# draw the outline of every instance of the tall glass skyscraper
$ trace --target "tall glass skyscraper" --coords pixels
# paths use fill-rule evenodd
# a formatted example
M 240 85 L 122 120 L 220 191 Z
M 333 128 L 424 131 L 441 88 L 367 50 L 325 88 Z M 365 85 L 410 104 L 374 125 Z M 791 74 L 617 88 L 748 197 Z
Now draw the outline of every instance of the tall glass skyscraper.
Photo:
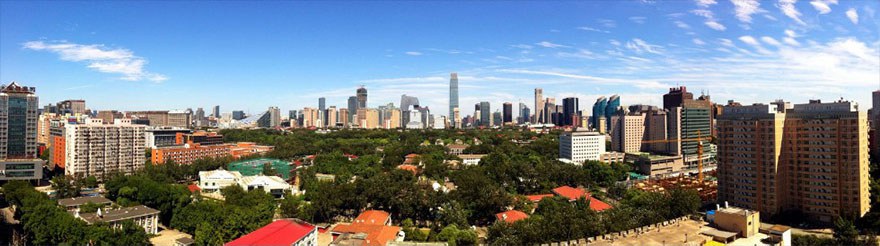
M 348 98 L 348 103 L 347 101 L 348 107 L 348 114 L 347 119 L 348 123 L 349 123 L 353 122 L 354 118 L 355 113 L 356 114 L 358 107 L 357 97 L 356 96 L 352 96 Z
M 575 97 L 563 98 L 563 116 L 561 121 L 559 125 L 568 126 L 575 125 L 574 119 L 577 115 L 579 111 L 579 99 Z
M 367 90 L 363 87 L 359 87 L 356 92 L 357 98 L 357 104 L 359 109 L 362 108 L 367 108 Z
M 492 118 L 492 114 L 490 110 L 490 103 L 488 102 L 481 102 L 479 103 L 480 109 L 480 125 L 483 126 L 487 126 L 485 127 L 491 126 L 492 121 L 491 116 Z
M 454 114 L 454 109 L 459 107 L 458 86 L 458 82 L 457 73 L 451 73 L 450 77 L 449 106 L 449 111 L 448 118 L 451 126 L 455 127 L 457 119 L 455 119 Z
M 612 95 L 608 100 L 606 108 L 604 113 L 605 115 L 607 127 L 606 129 L 611 130 L 611 116 L 613 116 L 617 111 L 617 110 L 620 106 L 620 97 L 617 95 Z
M 592 114 L 593 112 L 591 122 L 594 128 L 599 129 L 604 126 L 599 126 L 599 121 L 600 117 L 605 117 L 605 110 L 607 106 L 608 102 L 606 98 L 604 96 L 600 96 L 593 105 Z M 606 118 L 606 122 L 611 121 Z

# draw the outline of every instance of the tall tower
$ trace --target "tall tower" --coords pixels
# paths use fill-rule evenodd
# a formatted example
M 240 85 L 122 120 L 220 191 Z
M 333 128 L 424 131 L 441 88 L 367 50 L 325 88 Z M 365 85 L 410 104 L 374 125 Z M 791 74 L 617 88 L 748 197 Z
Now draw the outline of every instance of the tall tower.
M 578 98 L 575 97 L 563 98 L 563 116 L 560 125 L 567 126 L 577 126 L 576 122 L 578 117 L 579 107 Z
M 328 120 L 327 110 L 326 105 L 326 100 L 323 96 L 318 99 L 319 108 L 318 106 L 319 112 L 318 111 L 319 117 L 320 121 L 321 119 L 322 125 L 319 127 L 323 127 L 329 125 Z
M 361 87 L 357 89 L 356 94 L 357 96 L 358 108 L 367 108 L 367 91 L 362 85 Z
M 16 82 L 12 82 L 8 85 L 0 87 L 0 136 L 4 137 L 0 139 L 0 169 L 5 175 L 0 176 L 0 180 L 9 180 L 18 179 L 22 180 L 37 179 L 42 178 L 42 165 L 44 161 L 37 159 L 37 144 L 38 98 L 33 87 L 20 86 Z
M 453 117 L 455 108 L 459 107 L 458 83 L 457 73 L 451 73 L 450 78 L 449 105 L 449 114 L 450 126 L 456 126 L 458 119 Z
M 219 105 L 215 105 L 213 109 L 213 114 L 214 118 L 220 119 L 219 118 L 221 117 L 220 112 L 220 107 Z
M 545 119 L 541 118 L 544 113 L 544 109 L 543 90 L 540 88 L 535 88 L 534 92 L 535 100 L 535 111 L 534 115 L 535 115 L 532 120 L 533 123 L 543 123 Z
M 355 121 L 355 117 L 354 117 L 356 113 L 358 108 L 357 97 L 353 96 L 349 97 L 347 102 L 348 106 L 348 110 L 347 123 L 351 123 Z
M 503 103 L 502 118 L 502 124 L 512 123 L 513 122 L 512 113 L 512 103 L 508 102 L 504 102 L 506 103 Z

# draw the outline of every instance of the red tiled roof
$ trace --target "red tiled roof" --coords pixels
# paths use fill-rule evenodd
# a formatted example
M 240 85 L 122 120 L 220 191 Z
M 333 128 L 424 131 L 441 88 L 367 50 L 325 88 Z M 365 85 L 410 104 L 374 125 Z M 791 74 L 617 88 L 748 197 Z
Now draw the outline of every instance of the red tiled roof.
M 290 220 L 278 220 L 239 238 L 225 244 L 225 246 L 248 245 L 291 245 L 310 234 L 316 227 L 307 223 Z
M 509 223 L 513 223 L 520 220 L 525 219 L 529 217 L 526 213 L 516 210 L 509 210 L 511 211 L 507 211 L 500 213 L 495 214 L 497 220 L 501 220 Z
M 413 154 L 409 154 L 404 157 L 408 159 L 410 158 L 419 157 L 420 155 L 412 153 Z
M 529 200 L 536 203 L 541 201 L 542 199 L 546 197 L 550 197 L 555 196 L 552 194 L 541 194 L 537 195 L 530 195 L 526 196 L 528 200 Z
M 189 191 L 193 193 L 197 191 L 200 191 L 201 189 L 198 185 L 194 184 L 191 184 L 186 187 L 190 190 Z
M 358 215 L 358 216 L 353 223 L 371 224 L 376 225 L 384 225 L 386 221 L 390 218 L 390 214 L 387 212 L 379 210 L 367 210 Z
M 389 219 L 390 214 L 384 211 L 376 210 L 368 210 L 363 212 L 350 224 L 340 224 L 334 227 L 331 231 L 338 234 L 349 233 L 363 233 L 367 234 L 366 241 L 366 245 L 384 245 L 388 242 L 396 239 L 401 228 L 396 226 L 388 226 L 384 223 Z
M 589 202 L 590 200 L 590 208 L 594 210 L 595 211 L 600 212 L 612 208 L 612 206 L 595 198 L 591 197 L 590 196 Z
M 403 164 L 396 167 L 399 169 L 406 170 L 412 172 L 413 174 L 417 174 L 418 172 L 418 167 L 413 165 L 407 164 Z
M 589 197 L 590 195 L 589 193 L 584 190 L 579 188 L 575 188 L 568 186 L 562 186 L 552 190 L 554 194 L 565 197 L 569 199 L 569 201 L 573 201 L 578 199 L 582 197 Z

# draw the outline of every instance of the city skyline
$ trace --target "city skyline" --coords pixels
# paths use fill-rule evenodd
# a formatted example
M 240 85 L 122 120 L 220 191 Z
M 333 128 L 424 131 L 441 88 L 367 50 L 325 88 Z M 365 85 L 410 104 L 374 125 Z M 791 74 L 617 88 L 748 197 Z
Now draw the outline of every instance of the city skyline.
M 458 73 L 460 105 L 473 105 L 484 100 L 495 105 L 523 102 L 532 107 L 533 88 L 543 88 L 543 97 L 579 97 L 579 109 L 589 109 L 597 97 L 620 94 L 622 106 L 643 103 L 661 105 L 661 97 L 670 87 L 686 86 L 697 95 L 706 90 L 714 101 L 767 102 L 780 98 L 791 101 L 850 99 L 859 103 L 863 112 L 871 105 L 868 92 L 880 86 L 880 39 L 878 33 L 877 1 L 838 2 L 804 1 L 789 5 L 762 1 L 745 6 L 726 1 L 686 1 L 663 3 L 635 2 L 553 3 L 549 5 L 481 3 L 380 4 L 357 3 L 347 6 L 316 3 L 269 3 L 260 7 L 234 3 L 214 3 L 206 6 L 183 3 L 96 3 L 89 5 L 62 3 L 0 2 L 0 54 L 0 82 L 14 81 L 40 88 L 44 104 L 70 99 L 85 99 L 91 109 L 128 110 L 206 108 L 220 104 L 225 113 L 241 109 L 254 114 L 274 105 L 286 110 L 317 106 L 315 100 L 325 96 L 328 106 L 346 107 L 346 99 L 362 84 L 370 91 L 368 108 L 396 101 L 403 94 L 415 96 L 441 116 L 447 114 L 450 73 Z M 224 20 L 210 13 L 234 8 L 242 11 L 229 12 L 239 24 Z M 185 20 L 163 18 L 185 12 L 193 14 Z M 350 25 L 355 19 L 375 19 L 370 23 Z M 50 18 L 28 15 L 38 9 Z M 473 114 L 466 106 L 461 111 L 462 116 Z M 484 17 L 471 15 L 497 9 Z M 164 11 L 132 11 L 140 8 Z M 444 22 L 435 23 L 442 14 Z

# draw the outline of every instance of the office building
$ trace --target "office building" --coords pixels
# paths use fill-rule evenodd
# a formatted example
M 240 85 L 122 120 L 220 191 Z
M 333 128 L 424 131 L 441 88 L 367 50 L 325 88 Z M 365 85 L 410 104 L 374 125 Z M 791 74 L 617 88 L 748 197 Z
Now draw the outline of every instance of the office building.
M 858 105 L 852 102 L 842 101 L 822 103 L 816 99 L 806 104 L 797 104 L 790 108 L 779 108 L 780 104 L 756 104 L 748 106 L 725 106 L 718 120 L 718 157 L 719 201 L 725 201 L 740 207 L 759 211 L 770 216 L 790 210 L 800 211 L 810 219 L 825 222 L 833 222 L 837 217 L 854 218 L 863 216 L 870 208 L 868 148 L 868 133 L 867 113 L 858 111 Z
M 712 105 L 709 97 L 704 95 L 695 100 L 692 93 L 688 92 L 686 87 L 681 86 L 677 88 L 670 88 L 668 93 L 664 95 L 664 107 L 668 112 L 670 117 L 678 117 L 678 122 L 670 122 L 671 127 L 678 131 L 669 134 L 680 134 L 678 138 L 674 138 L 670 137 L 669 139 L 684 139 L 709 138 L 713 135 L 713 127 Z M 687 168 L 696 168 L 698 161 L 698 141 L 680 141 L 670 148 L 673 151 L 678 150 L 685 159 L 685 164 Z M 714 153 L 704 148 L 704 153 L 702 158 L 704 163 L 714 163 Z M 679 123 L 677 126 L 673 123 Z
M 529 108 L 524 103 L 520 102 L 519 105 L 519 115 L 518 119 L 519 119 L 518 123 L 520 124 L 524 124 L 532 121 L 530 117 L 531 113 Z
M 172 111 L 167 111 L 167 116 L 165 124 L 154 124 L 150 120 L 150 126 L 168 126 L 177 127 L 192 128 L 192 112 L 189 110 L 176 110 Z
M 513 122 L 512 109 L 512 103 L 508 102 L 504 102 L 506 103 L 503 103 L 503 108 L 502 125 L 509 124 Z
M 535 123 L 538 124 L 540 123 L 544 123 L 542 116 L 544 113 L 544 100 L 542 95 L 544 91 L 540 88 L 535 88 L 534 92 L 535 100 L 535 107 L 534 105 L 535 112 L 535 116 L 531 123 Z
M 43 165 L 45 161 L 38 159 L 37 142 L 38 129 L 37 128 L 39 99 L 35 92 L 35 87 L 22 86 L 12 81 L 10 84 L 0 87 L 0 172 L 0 180 L 38 180 L 42 178 Z
M 145 148 L 150 148 L 172 146 L 177 144 L 178 140 L 178 133 L 187 134 L 192 133 L 192 130 L 186 128 L 172 127 L 145 127 Z
M 410 119 L 410 115 L 412 110 L 416 110 L 419 106 L 419 102 L 418 98 L 412 96 L 408 96 L 404 93 L 401 97 L 401 102 L 400 107 L 402 119 L 400 120 L 401 124 L 405 125 L 409 123 L 409 121 L 417 121 L 421 122 L 421 119 Z
M 612 95 L 612 96 L 608 98 L 607 104 L 605 110 L 604 109 L 605 116 L 605 120 L 606 118 L 608 124 L 606 128 L 610 131 L 611 131 L 611 120 L 610 122 L 611 117 L 615 114 L 620 106 L 620 97 L 617 95 Z
M 314 108 L 308 107 L 306 107 L 301 110 L 302 116 L 302 127 L 306 128 L 317 127 L 318 127 L 319 116 L 318 112 L 319 110 Z
M 219 105 L 215 105 L 213 108 L 213 113 L 212 115 L 213 117 L 218 119 L 221 118 L 220 107 Z
M 57 105 L 59 113 L 64 114 L 91 114 L 86 109 L 85 100 L 66 100 L 58 103 Z
M 501 126 L 502 124 L 503 116 L 501 112 L 497 112 L 497 111 L 492 114 L 492 121 L 490 125 L 493 126 Z
M 455 120 L 454 123 L 454 125 L 450 125 L 450 127 L 454 127 L 454 128 L 458 129 L 462 128 L 462 123 L 463 119 L 461 118 L 460 109 L 457 107 L 456 106 L 453 110 L 453 115 L 450 116 L 451 118 Z
M 542 116 L 544 120 L 543 119 L 543 123 L 548 124 L 555 124 L 559 122 L 554 122 L 553 118 L 553 115 L 557 113 L 557 108 L 555 100 L 555 98 L 550 97 L 546 97 L 543 106 L 544 104 L 544 109 L 542 110 L 543 114 Z
M 388 129 L 393 129 L 400 128 L 401 126 L 400 121 L 401 117 L 401 113 L 400 109 L 394 108 L 388 110 L 389 114 L 388 113 L 388 117 L 385 118 L 383 122 L 383 128 Z
M 610 119 L 605 118 L 605 110 L 608 104 L 608 100 L 604 96 L 600 96 L 596 101 L 593 106 L 592 113 L 592 127 L 600 132 L 605 132 L 606 130 L 605 124 L 600 124 L 600 119 L 605 119 L 606 122 Z
M 232 111 L 232 118 L 235 120 L 241 120 L 245 118 L 246 118 L 245 115 L 244 111 L 236 110 L 237 111 Z
M 322 97 L 318 99 L 318 111 L 320 123 L 319 122 L 319 127 L 323 128 L 329 126 L 328 117 L 326 110 L 327 110 L 326 105 L 326 101 L 324 97 Z
M 455 109 L 459 107 L 458 83 L 458 78 L 457 73 L 450 73 L 450 80 L 449 103 L 449 115 L 448 113 L 449 118 L 450 126 L 454 126 L 458 124 L 459 119 L 453 117 Z
M 281 126 L 280 125 L 281 120 L 280 109 L 277 107 L 272 106 L 274 107 L 269 107 L 268 112 L 269 117 L 270 121 L 269 123 L 269 127 L 273 128 Z
M 288 113 L 288 119 L 293 122 L 295 122 L 298 118 L 298 114 L 297 110 L 289 110 Z
M 563 114 L 562 120 L 559 125 L 566 126 L 572 126 L 577 127 L 579 123 L 579 118 L 578 114 L 579 110 L 579 102 L 578 98 L 574 97 L 563 98 L 563 107 L 562 116 Z
M 356 90 L 357 101 L 358 109 L 363 108 L 367 108 L 367 90 L 363 87 L 361 87 Z
M 379 120 L 378 111 L 375 109 L 366 108 L 358 109 L 357 115 L 358 123 L 359 127 L 365 129 L 374 129 L 379 127 Z
M 487 127 L 491 126 L 492 120 L 491 118 L 490 103 L 485 101 L 479 103 L 480 117 L 479 115 L 480 121 L 480 125 L 486 127 Z
M 578 129 L 574 131 L 562 133 L 559 137 L 559 147 L 560 159 L 577 164 L 581 164 L 588 160 L 600 160 L 601 156 L 605 153 L 605 136 L 596 132 L 585 131 Z
M 87 177 L 88 176 L 95 176 L 100 179 L 115 173 L 129 174 L 143 167 L 145 162 L 144 150 L 146 139 L 146 133 L 145 126 L 132 124 L 130 119 L 118 119 L 112 124 L 105 124 L 99 119 L 90 119 L 84 124 L 65 124 L 59 132 L 63 138 L 64 144 L 56 144 L 53 148 L 64 147 L 64 155 L 59 157 L 56 165 L 64 169 L 66 175 Z
M 326 117 L 327 122 L 325 125 L 328 127 L 335 128 L 337 125 L 338 120 L 337 117 L 337 113 L 336 106 L 330 106 L 326 111 Z
M 611 118 L 612 150 L 617 152 L 630 153 L 636 153 L 642 151 L 642 141 L 648 139 L 644 139 L 645 133 L 645 128 L 646 114 L 639 112 L 629 112 L 623 109 L 619 109 Z
M 353 96 L 348 98 L 347 102 L 348 106 L 348 122 L 356 124 L 355 121 L 356 121 L 355 114 L 357 113 L 358 107 L 358 103 L 357 99 L 359 99 L 355 96 Z
M 347 128 L 351 123 L 349 119 L 348 120 L 349 113 L 348 108 L 340 108 L 338 114 L 338 121 L 340 126 L 343 127 Z

